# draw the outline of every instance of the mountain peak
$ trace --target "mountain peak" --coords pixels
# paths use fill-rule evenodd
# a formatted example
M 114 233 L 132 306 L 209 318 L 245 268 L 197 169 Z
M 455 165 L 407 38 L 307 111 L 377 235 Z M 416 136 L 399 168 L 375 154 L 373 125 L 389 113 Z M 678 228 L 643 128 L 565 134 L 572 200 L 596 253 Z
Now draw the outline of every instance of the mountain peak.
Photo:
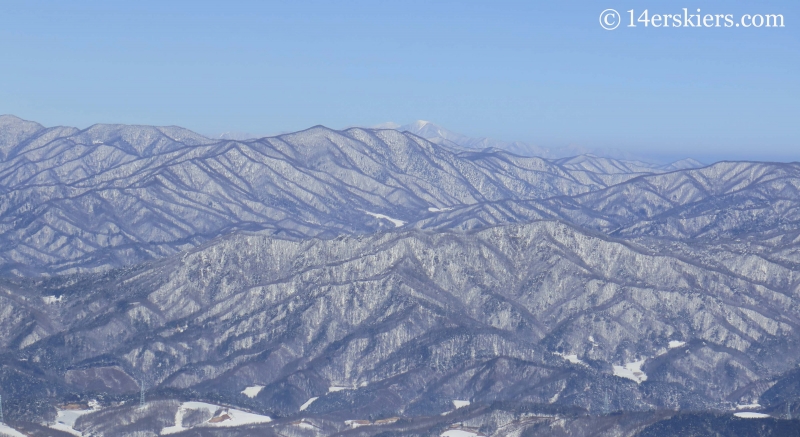
M 0 115 L 0 161 L 6 160 L 13 148 L 19 144 L 45 128 L 38 123 L 25 120 L 13 115 Z
M 686 158 L 673 162 L 663 167 L 666 170 L 683 170 L 687 169 L 704 167 L 704 164 L 694 159 L 690 158 Z
M 27 129 L 33 129 L 40 130 L 45 128 L 41 124 L 31 121 L 25 120 L 21 118 L 14 115 L 8 114 L 0 115 L 0 130 L 4 131 L 11 128 L 18 127 L 23 127 Z

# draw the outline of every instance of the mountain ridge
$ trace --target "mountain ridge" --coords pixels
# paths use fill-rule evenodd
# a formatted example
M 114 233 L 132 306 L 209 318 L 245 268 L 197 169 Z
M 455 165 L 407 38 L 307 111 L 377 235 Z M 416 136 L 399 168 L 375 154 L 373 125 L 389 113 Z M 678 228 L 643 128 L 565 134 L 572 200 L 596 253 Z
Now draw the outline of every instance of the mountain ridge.
M 296 133 L 246 142 L 209 140 L 177 128 L 141 128 L 134 126 L 96 125 L 82 131 L 48 130 L 42 141 L 32 138 L 23 143 L 37 147 L 19 148 L 0 167 L 0 175 L 6 206 L 0 212 L 0 245 L 12 250 L 3 263 L 38 265 L 37 257 L 52 259 L 50 246 L 79 257 L 89 256 L 95 245 L 141 244 L 144 252 L 125 250 L 111 258 L 142 260 L 147 252 L 167 254 L 186 246 L 179 241 L 203 241 L 205 233 L 221 232 L 227 227 L 263 223 L 265 227 L 312 235 L 334 229 L 373 230 L 381 224 L 365 212 L 359 219 L 354 212 L 337 212 L 331 203 L 318 201 L 337 191 L 338 204 L 356 202 L 357 209 L 410 222 L 418 212 L 464 203 L 505 198 L 537 198 L 588 191 L 621 182 L 632 175 L 598 173 L 579 168 L 569 169 L 539 158 L 515 157 L 504 152 L 468 151 L 445 148 L 392 131 L 373 131 L 355 128 L 337 132 L 319 125 Z M 116 217 L 116 211 L 134 208 L 124 214 L 142 217 L 138 220 L 154 220 L 162 230 L 148 236 L 136 230 L 134 222 L 124 230 L 115 230 L 125 218 L 115 218 L 109 236 L 96 235 L 83 242 L 76 241 L 65 246 L 55 241 L 73 232 L 75 222 L 64 227 L 65 208 L 80 216 L 99 207 L 105 209 L 101 216 Z M 35 245 L 15 255 L 13 249 L 23 238 Z M 332 229 L 312 217 L 320 213 L 330 216 Z M 196 217 L 175 227 L 179 217 Z M 270 186 L 270 198 L 256 192 Z M 367 190 L 341 182 L 355 180 Z M 380 188 L 383 199 L 367 193 Z M 94 234 L 97 224 L 81 234 Z M 162 244 L 161 248 L 147 248 L 150 243 Z M 29 199 L 37 199 L 38 207 L 32 207 Z M 96 220 L 87 217 L 81 220 L 91 224 Z M 193 195 L 193 200 L 185 199 L 183 192 Z M 75 210 L 76 201 L 85 212 Z M 300 204 L 306 212 L 298 215 Z M 187 144 L 172 138 L 187 139 Z M 215 224 L 201 222 L 210 218 Z M 273 174 L 269 178 L 255 174 Z
M 800 341 L 800 163 L 721 162 L 695 168 L 693 162 L 660 166 L 588 155 L 556 159 L 521 156 L 495 148 L 476 150 L 456 144 L 440 144 L 398 129 L 312 127 L 303 131 L 244 141 L 210 139 L 177 127 L 94 125 L 86 129 L 51 128 L 8 117 L 0 119 L 0 231 L 0 387 L 12 426 L 38 436 L 68 430 L 84 435 L 162 434 L 331 436 L 336 435 L 460 435 L 648 436 L 705 423 L 731 430 L 745 417 L 761 417 L 764 436 L 795 424 L 784 417 L 798 413 Z M 81 412 L 73 422 L 52 425 L 70 414 L 67 405 Z M 140 386 L 146 386 L 147 406 L 139 410 Z

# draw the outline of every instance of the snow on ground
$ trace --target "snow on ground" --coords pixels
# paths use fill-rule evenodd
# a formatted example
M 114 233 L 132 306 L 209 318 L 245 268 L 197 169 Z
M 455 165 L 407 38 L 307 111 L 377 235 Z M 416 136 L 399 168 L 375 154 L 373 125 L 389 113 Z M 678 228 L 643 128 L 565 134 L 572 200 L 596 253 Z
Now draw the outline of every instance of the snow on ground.
M 475 437 L 479 435 L 478 433 L 472 431 L 460 429 L 453 429 L 446 431 L 439 436 L 442 437 Z
M 453 208 L 451 207 L 445 208 L 429 207 L 428 210 L 430 212 L 435 212 L 433 213 L 440 212 L 445 212 L 453 210 Z
M 13 428 L 10 427 L 0 422 L 0 435 L 2 435 L 12 437 L 26 437 L 26 435 L 21 433 Z
M 678 341 L 672 340 L 674 341 L 670 341 L 668 345 L 669 349 L 679 348 L 685 346 L 686 343 L 682 341 Z
M 469 406 L 471 402 L 467 400 L 454 400 L 452 401 L 456 409 L 461 408 L 467 406 Z
M 736 410 L 749 409 L 760 409 L 761 405 L 757 403 L 752 403 L 754 404 L 737 404 L 736 406 Z
M 259 394 L 260 392 L 264 387 L 264 386 L 257 385 L 255 386 L 251 386 L 244 389 L 241 393 L 250 398 L 253 398 Z
M 95 401 L 91 401 L 87 404 L 90 408 L 85 410 L 69 409 L 57 409 L 56 423 L 48 425 L 50 428 L 65 432 L 77 436 L 82 436 L 82 433 L 74 429 L 74 425 L 79 417 L 86 414 L 100 410 L 99 404 Z
M 338 386 L 330 386 L 328 390 L 329 393 L 334 392 L 336 392 L 348 389 L 348 387 Z
M 63 295 L 58 297 L 54 296 L 47 296 L 43 297 L 43 300 L 45 304 L 50 304 L 59 303 L 63 302 L 63 298 L 64 296 Z
M 266 423 L 273 421 L 270 417 L 256 414 L 234 409 L 229 409 L 226 414 L 231 418 L 228 420 L 222 421 L 218 423 L 214 423 L 213 426 L 222 427 L 234 427 L 253 424 Z
M 316 426 L 309 422 L 304 419 L 301 420 L 296 422 L 292 422 L 292 424 L 297 426 L 302 429 L 314 430 L 319 429 Z
M 371 425 L 371 422 L 367 420 L 345 420 L 345 425 L 349 426 L 352 428 L 357 428 L 363 426 Z
M 769 418 L 770 416 L 766 414 L 761 413 L 749 412 L 738 412 L 740 413 L 735 413 L 734 416 L 739 418 L 754 419 Z
M 584 366 L 588 366 L 586 363 L 579 359 L 577 355 L 575 354 L 569 354 L 569 355 L 561 353 L 553 353 L 556 355 L 570 362 L 570 363 L 584 365 Z
M 271 417 L 246 412 L 239 410 L 201 402 L 186 402 L 181 405 L 176 413 L 175 420 L 175 425 L 163 428 L 160 434 L 165 435 L 181 432 L 190 429 L 183 427 L 182 419 L 188 410 L 200 410 L 205 409 L 212 415 L 219 410 L 222 410 L 221 414 L 213 418 L 198 426 L 203 427 L 234 427 L 246 425 L 271 422 Z
M 406 224 L 406 222 L 404 221 L 392 218 L 383 214 L 374 213 L 367 211 L 363 211 L 367 214 L 376 218 L 380 219 L 384 219 L 389 221 L 393 223 L 395 227 L 400 227 Z
M 343 423 L 348 426 L 352 428 L 357 428 L 363 426 L 382 425 L 391 424 L 396 422 L 401 418 L 397 417 L 390 417 L 392 418 L 380 419 L 373 422 L 366 420 L 347 420 Z
M 302 411 L 306 410 L 311 404 L 319 398 L 320 397 L 312 397 L 302 405 L 300 406 L 299 410 Z
M 215 405 L 198 402 L 186 402 L 181 405 L 176 413 L 175 420 L 175 425 L 163 428 L 160 434 L 163 435 L 177 433 L 188 429 L 190 428 L 184 428 L 182 424 L 182 420 L 187 411 L 192 410 L 198 410 L 205 409 L 212 415 L 216 412 L 219 407 Z
M 616 376 L 626 378 L 634 381 L 638 384 L 647 380 L 647 375 L 643 372 L 641 370 L 642 365 L 644 364 L 645 360 L 642 360 L 634 362 L 625 364 L 624 366 L 613 366 L 613 374 Z

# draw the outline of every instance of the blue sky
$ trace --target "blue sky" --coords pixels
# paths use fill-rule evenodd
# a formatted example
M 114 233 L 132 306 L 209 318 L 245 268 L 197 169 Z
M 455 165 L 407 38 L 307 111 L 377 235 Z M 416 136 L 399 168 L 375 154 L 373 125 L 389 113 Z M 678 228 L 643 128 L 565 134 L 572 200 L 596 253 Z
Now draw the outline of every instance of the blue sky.
M 648 155 L 693 156 L 702 159 L 800 160 L 800 1 L 726 1 L 608 0 L 558 1 L 218 1 L 0 1 L 0 113 L 10 113 L 48 125 L 86 126 L 98 122 L 183 126 L 205 134 L 234 131 L 262 134 L 299 130 L 319 123 L 334 128 L 425 119 L 464 134 L 532 142 L 544 146 L 578 145 L 590 148 L 617 148 Z M 681 13 L 683 6 L 713 14 L 784 14 L 786 27 L 751 29 L 620 28 L 608 32 L 599 26 L 599 13 L 607 8 L 665 14 Z

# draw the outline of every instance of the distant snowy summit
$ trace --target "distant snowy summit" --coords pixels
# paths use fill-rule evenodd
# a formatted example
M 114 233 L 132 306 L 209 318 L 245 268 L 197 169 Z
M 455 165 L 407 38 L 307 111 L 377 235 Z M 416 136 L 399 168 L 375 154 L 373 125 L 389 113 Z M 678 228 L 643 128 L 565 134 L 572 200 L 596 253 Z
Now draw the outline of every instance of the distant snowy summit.
M 392 122 L 387 122 L 370 127 L 374 129 L 392 129 L 416 135 L 436 144 L 454 146 L 471 149 L 500 149 L 520 156 L 539 157 L 550 159 L 558 159 L 578 157 L 587 157 L 591 159 L 611 159 L 631 164 L 635 167 L 646 168 L 648 172 L 655 170 L 668 171 L 698 168 L 704 165 L 696 160 L 689 158 L 670 163 L 662 163 L 647 162 L 641 157 L 636 157 L 631 153 L 620 150 L 592 150 L 584 147 L 576 146 L 549 148 L 518 141 L 505 141 L 484 137 L 471 137 L 451 131 L 432 122 L 423 120 L 418 120 L 405 125 Z
M 589 149 L 578 147 L 571 147 L 552 149 L 517 141 L 509 142 L 483 137 L 474 138 L 447 129 L 429 121 L 418 120 L 406 125 L 391 127 L 395 123 L 384 123 L 385 128 L 390 128 L 411 133 L 421 137 L 436 144 L 462 147 L 481 150 L 494 148 L 504 150 L 522 156 L 534 156 L 546 158 L 556 158 L 579 155 L 589 153 Z

